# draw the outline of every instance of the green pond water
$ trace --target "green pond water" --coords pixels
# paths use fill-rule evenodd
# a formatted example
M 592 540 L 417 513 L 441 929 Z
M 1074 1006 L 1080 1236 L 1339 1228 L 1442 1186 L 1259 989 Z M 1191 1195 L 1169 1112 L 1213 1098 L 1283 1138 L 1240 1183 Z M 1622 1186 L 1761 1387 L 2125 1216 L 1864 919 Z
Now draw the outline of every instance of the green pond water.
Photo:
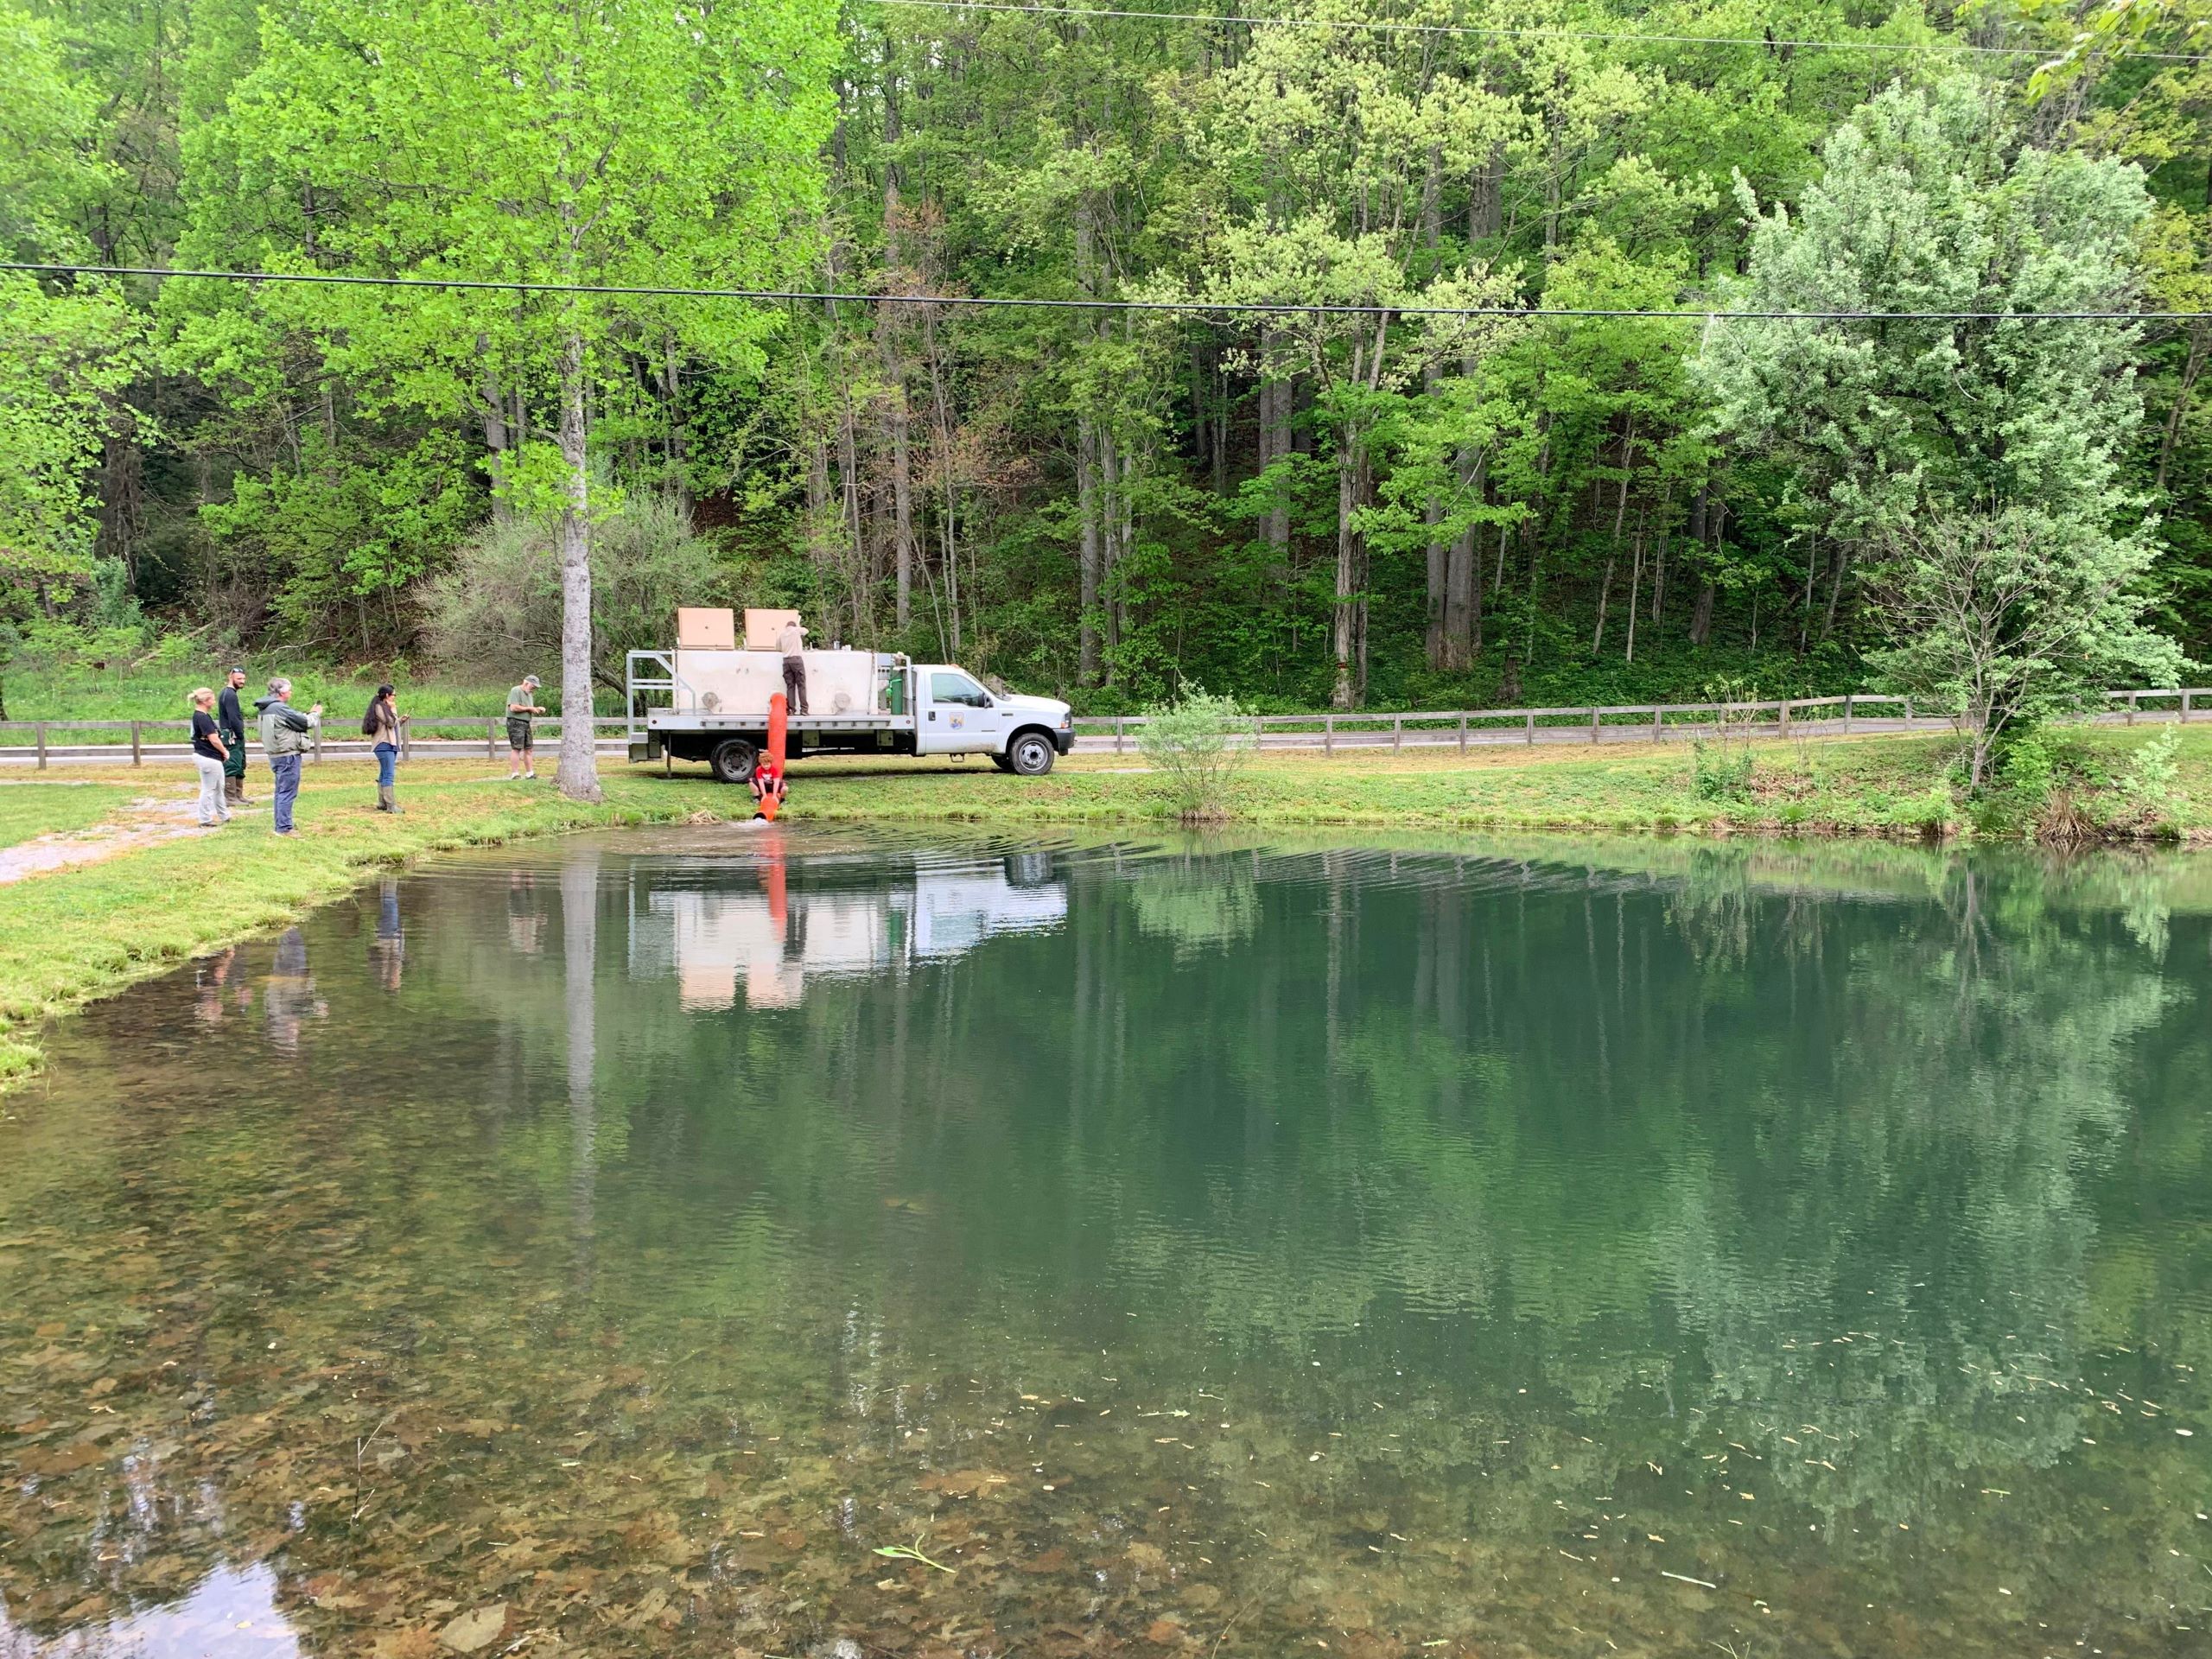
M 1910 849 L 1467 843 L 1450 848 L 944 842 L 713 828 L 454 857 L 96 1007 L 56 1031 L 48 1077 L 0 1100 L 0 1656 L 564 1653 L 977 1656 L 2206 1655 L 2212 1635 L 2212 872 L 2202 861 L 1969 861 Z

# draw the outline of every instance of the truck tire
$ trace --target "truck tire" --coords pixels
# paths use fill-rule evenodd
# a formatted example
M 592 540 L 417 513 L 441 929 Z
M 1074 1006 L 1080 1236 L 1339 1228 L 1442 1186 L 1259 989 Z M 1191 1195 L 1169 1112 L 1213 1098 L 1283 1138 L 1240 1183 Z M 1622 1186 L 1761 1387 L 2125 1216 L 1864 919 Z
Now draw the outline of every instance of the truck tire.
M 758 751 L 751 742 L 741 738 L 733 738 L 716 745 L 709 759 L 714 776 L 725 784 L 741 785 L 750 781 L 756 764 Z
M 1030 728 L 1017 734 L 1008 746 L 1006 756 L 1009 770 L 1018 775 L 1027 777 L 1043 776 L 1050 772 L 1057 757 L 1054 743 L 1047 734 Z

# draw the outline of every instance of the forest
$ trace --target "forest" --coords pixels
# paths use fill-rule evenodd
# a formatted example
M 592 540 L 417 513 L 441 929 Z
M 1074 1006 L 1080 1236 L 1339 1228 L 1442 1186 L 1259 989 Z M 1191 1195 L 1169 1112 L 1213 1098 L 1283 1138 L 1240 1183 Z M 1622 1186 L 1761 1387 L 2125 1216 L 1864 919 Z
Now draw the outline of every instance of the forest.
M 0 0 L 0 637 L 13 655 L 259 652 L 495 679 L 561 649 L 563 609 L 588 608 L 594 678 L 619 688 L 623 649 L 661 641 L 676 602 L 798 604 L 827 640 L 948 659 L 1108 712 L 1204 687 L 1255 708 L 1438 707 L 1840 690 L 1966 672 L 1985 621 L 2005 652 L 2118 683 L 2166 683 L 2212 652 L 2212 429 L 2202 385 L 2212 341 L 2212 2 L 2002 0 L 1949 9 L 1839 3 L 1238 0 L 1255 16 L 924 0 L 696 0 L 664 10 L 609 0 Z M 2040 612 L 2095 622 L 2055 643 L 2019 620 Z

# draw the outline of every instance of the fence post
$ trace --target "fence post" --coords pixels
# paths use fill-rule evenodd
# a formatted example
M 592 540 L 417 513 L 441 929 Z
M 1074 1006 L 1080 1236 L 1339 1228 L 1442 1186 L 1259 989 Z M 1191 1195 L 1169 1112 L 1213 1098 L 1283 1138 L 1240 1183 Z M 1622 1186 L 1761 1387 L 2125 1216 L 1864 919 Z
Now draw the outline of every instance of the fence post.
M 48 766 L 47 728 L 45 722 L 41 721 L 35 724 L 35 740 L 37 753 L 37 770 L 46 770 Z
M 1853 715 L 1854 699 L 1853 695 L 1847 694 L 1844 701 L 1843 731 L 1845 735 L 1850 734 Z
M 1333 754 L 1334 719 L 1332 715 L 1324 714 L 1324 735 L 1325 754 Z
M 2184 690 L 2182 695 L 2181 709 L 2181 723 L 2187 723 L 2190 721 L 2193 693 Z
M 318 720 L 313 726 L 311 741 L 312 749 L 312 759 L 319 762 L 321 757 L 322 726 Z
M 1783 699 L 1778 703 L 1779 720 L 1779 734 L 1785 737 L 1789 734 L 1789 702 L 1788 699 Z
M 1909 732 L 1913 725 L 1914 715 L 1912 699 L 1909 696 L 1903 699 L 1905 729 Z
M 1125 717 L 1122 716 L 1114 716 L 1115 751 L 1118 754 L 1123 752 L 1124 745 Z
M 1662 730 L 1663 711 L 1656 706 L 1653 711 L 1652 741 L 1656 744 L 1662 741 Z
M 1468 738 L 1468 723 L 1466 712 L 1463 711 L 1459 715 L 1458 726 L 1458 747 L 1463 754 L 1466 749 Z
M 1532 711 L 1526 717 L 1526 745 L 1534 746 L 1535 739 L 1535 716 Z
M 1256 753 L 1262 747 L 1263 729 L 1263 716 L 1255 715 L 1253 720 L 1254 747 Z
M 131 749 L 134 766 L 143 766 L 142 733 L 142 722 L 134 720 L 130 724 L 131 736 Z
M 2131 727 L 2136 723 L 2136 717 L 2139 703 L 2139 694 L 2131 691 L 2128 695 L 2128 704 L 2126 720 L 2126 724 Z
M 495 720 L 487 719 L 486 727 L 487 761 L 495 761 L 497 758 L 498 724 Z
M 1599 743 L 1599 710 L 1593 706 L 1591 712 L 1590 742 L 1593 745 Z
M 1392 745 L 1394 751 L 1402 747 L 1402 715 L 1393 715 L 1393 741 Z

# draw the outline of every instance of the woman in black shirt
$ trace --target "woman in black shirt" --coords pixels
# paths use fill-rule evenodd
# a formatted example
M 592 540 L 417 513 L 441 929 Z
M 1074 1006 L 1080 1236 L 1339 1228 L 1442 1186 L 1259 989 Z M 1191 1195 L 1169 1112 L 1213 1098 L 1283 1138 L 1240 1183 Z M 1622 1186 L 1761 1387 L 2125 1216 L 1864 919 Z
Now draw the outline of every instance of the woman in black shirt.
M 225 798 L 224 765 L 230 751 L 212 711 L 216 698 L 212 690 L 202 686 L 191 692 L 193 753 L 200 777 L 199 823 L 205 827 L 215 827 L 228 821 L 231 816 Z

